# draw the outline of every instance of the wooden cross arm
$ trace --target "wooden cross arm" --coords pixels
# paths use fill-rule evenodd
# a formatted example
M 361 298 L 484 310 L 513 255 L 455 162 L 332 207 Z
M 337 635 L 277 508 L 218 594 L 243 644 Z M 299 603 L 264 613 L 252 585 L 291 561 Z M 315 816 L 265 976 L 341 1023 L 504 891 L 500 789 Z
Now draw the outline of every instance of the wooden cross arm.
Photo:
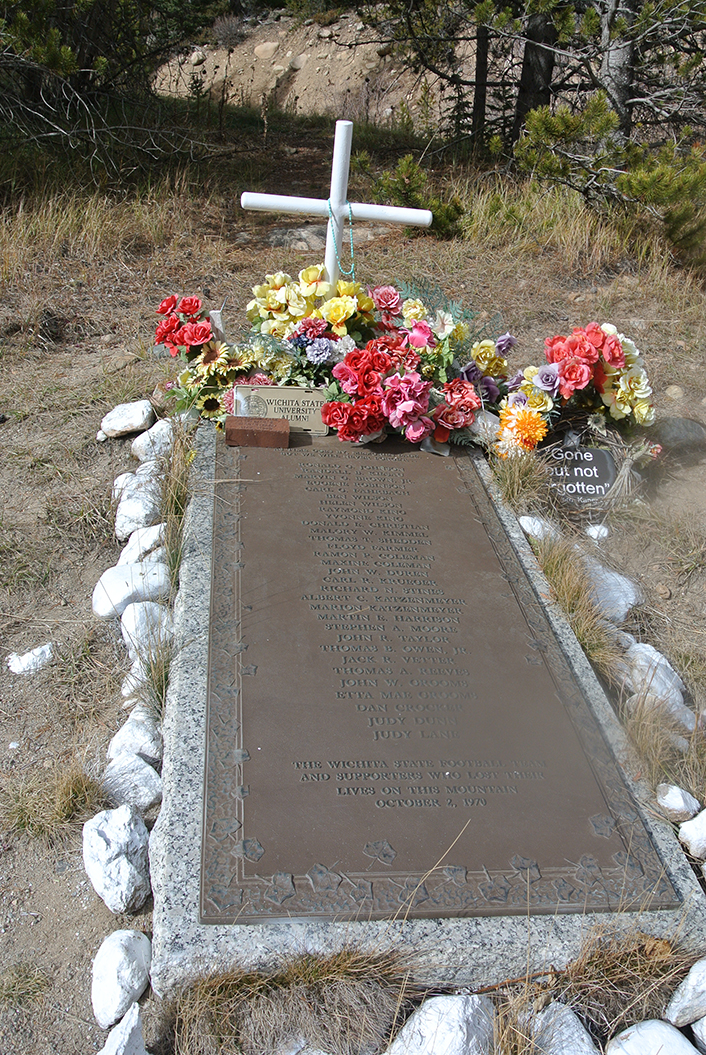
M 246 192 L 241 195 L 241 207 L 247 210 L 270 211 L 313 215 L 329 218 L 329 206 L 326 200 L 280 195 Z M 433 220 L 433 213 L 428 210 L 395 207 L 363 203 L 350 203 L 351 213 L 354 220 L 371 220 L 413 226 L 429 227 Z M 339 206 L 343 216 L 347 216 L 347 207 Z

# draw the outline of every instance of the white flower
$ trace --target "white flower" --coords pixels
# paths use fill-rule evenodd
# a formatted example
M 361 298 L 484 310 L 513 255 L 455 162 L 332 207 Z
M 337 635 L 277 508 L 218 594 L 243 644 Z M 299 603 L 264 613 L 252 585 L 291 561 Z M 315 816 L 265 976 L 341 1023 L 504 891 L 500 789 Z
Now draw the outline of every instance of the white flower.
M 607 335 L 613 336 L 617 335 L 617 328 L 612 324 L 606 323 L 602 323 L 600 329 Z
M 455 327 L 455 323 L 451 314 L 441 310 L 437 310 L 436 314 L 436 318 L 432 328 L 439 339 L 441 340 L 453 333 Z

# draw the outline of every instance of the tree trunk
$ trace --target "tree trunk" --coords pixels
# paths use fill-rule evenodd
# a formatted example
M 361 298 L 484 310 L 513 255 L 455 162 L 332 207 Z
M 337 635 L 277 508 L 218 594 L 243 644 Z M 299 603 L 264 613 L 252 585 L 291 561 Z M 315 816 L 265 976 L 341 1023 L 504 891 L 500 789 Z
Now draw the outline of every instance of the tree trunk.
M 540 14 L 530 15 L 527 23 L 521 75 L 518 90 L 512 134 L 513 144 L 518 139 L 528 113 L 535 108 L 548 105 L 551 98 L 551 89 L 555 58 L 553 47 L 557 39 L 557 33 L 551 17 Z
M 637 5 L 635 0 L 609 0 L 601 16 L 601 41 L 603 52 L 599 77 L 601 86 L 605 91 L 609 101 L 619 118 L 619 131 L 626 139 L 630 135 L 632 124 L 632 109 L 630 103 L 632 92 L 634 46 L 632 41 L 624 35 L 618 35 L 610 39 L 616 18 L 622 17 L 629 27 L 633 21 Z
M 479 25 L 477 29 L 475 71 L 475 83 L 471 130 L 473 151 L 474 155 L 478 156 L 483 152 L 486 111 L 489 49 L 489 32 L 487 26 Z

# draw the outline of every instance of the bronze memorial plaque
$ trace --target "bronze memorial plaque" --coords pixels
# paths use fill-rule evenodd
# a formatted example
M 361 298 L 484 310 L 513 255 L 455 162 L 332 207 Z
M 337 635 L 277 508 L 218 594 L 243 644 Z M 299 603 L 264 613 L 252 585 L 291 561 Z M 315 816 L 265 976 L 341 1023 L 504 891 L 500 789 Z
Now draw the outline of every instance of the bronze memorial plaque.
M 392 443 L 358 448 L 330 438 L 285 450 L 218 447 L 216 476 L 200 920 L 206 923 L 257 923 L 285 918 L 364 919 L 570 912 L 636 907 L 669 907 L 679 904 L 619 770 L 468 454 L 458 451 L 446 460 Z

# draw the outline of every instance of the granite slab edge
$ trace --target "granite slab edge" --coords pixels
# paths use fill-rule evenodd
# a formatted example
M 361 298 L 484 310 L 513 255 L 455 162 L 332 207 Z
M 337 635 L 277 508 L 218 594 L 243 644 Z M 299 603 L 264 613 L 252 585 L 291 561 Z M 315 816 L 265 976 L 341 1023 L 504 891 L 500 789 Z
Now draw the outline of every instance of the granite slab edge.
M 414 976 L 427 984 L 490 985 L 507 978 L 564 965 L 577 955 L 590 930 L 606 922 L 606 914 L 345 922 L 297 920 L 256 925 L 207 925 L 199 923 L 200 853 L 203 800 L 204 743 L 216 434 L 211 426 L 201 426 L 197 432 L 192 477 L 193 495 L 185 522 L 183 559 L 175 615 L 178 648 L 172 667 L 164 720 L 163 806 L 149 842 L 154 897 L 152 986 L 162 997 L 206 972 L 230 967 L 259 968 L 275 965 L 283 956 L 332 951 L 354 943 L 371 951 L 398 948 L 419 964 Z M 637 927 L 667 937 L 681 931 L 695 949 L 706 945 L 706 901 L 668 825 L 656 821 L 650 830 L 672 880 L 686 903 L 682 909 L 641 914 L 632 912 L 609 916 L 611 925 L 628 933 Z M 593 695 L 597 693 L 596 709 L 612 711 L 568 625 L 555 611 L 549 614 L 575 670 L 583 665 Z M 501 518 L 522 563 L 537 575 L 537 564 L 513 514 L 501 507 Z M 625 759 L 627 748 L 619 727 L 611 731 L 617 757 Z M 489 477 L 478 467 L 497 507 Z

